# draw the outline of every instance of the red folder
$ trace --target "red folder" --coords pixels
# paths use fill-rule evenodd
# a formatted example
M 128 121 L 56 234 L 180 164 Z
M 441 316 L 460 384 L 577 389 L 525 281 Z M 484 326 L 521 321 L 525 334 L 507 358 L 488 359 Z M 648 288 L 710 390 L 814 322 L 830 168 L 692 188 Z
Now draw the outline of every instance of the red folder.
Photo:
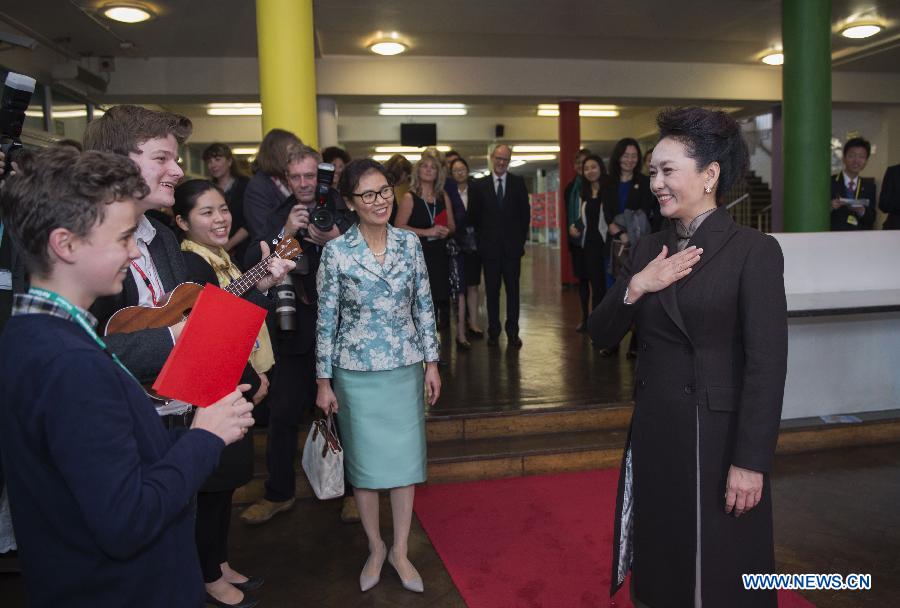
M 201 407 L 209 406 L 235 389 L 246 365 L 266 315 L 264 309 L 207 283 L 196 301 L 180 336 L 152 388 L 162 396 L 183 401 Z
M 444 226 L 448 226 L 448 216 L 445 208 L 435 216 L 434 223 L 436 225 Z

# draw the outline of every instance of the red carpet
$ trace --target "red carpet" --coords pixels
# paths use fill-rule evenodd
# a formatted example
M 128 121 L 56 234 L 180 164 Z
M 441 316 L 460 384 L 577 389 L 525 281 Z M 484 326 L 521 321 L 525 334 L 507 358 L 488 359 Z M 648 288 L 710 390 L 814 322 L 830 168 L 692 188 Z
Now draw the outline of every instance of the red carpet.
M 595 608 L 608 606 L 608 598 L 617 470 L 605 470 L 420 487 L 416 491 L 415 511 L 469 608 Z M 795 593 L 779 592 L 780 608 L 815 608 L 812 604 Z M 632 608 L 626 584 L 615 598 L 617 607 Z

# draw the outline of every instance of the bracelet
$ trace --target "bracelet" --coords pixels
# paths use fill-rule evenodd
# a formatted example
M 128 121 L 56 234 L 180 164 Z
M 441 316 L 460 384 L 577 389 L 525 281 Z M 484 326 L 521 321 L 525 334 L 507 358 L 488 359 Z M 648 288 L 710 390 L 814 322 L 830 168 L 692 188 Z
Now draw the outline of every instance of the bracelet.
M 626 286 L 623 299 L 623 304 L 628 306 L 632 306 L 634 303 L 628 301 L 629 290 L 629 286 Z

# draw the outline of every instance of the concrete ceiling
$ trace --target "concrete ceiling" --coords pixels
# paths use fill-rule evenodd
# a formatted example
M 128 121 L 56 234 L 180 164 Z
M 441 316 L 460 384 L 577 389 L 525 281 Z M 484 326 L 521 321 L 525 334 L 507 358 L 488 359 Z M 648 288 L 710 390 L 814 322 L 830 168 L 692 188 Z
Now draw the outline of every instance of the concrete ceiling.
M 376 2 L 353 0 L 316 0 L 314 4 L 318 51 L 322 56 L 368 54 L 364 43 L 378 30 L 402 32 L 411 42 L 409 54 L 427 56 L 528 57 L 687 62 L 754 63 L 762 50 L 780 42 L 780 0 L 718 0 L 713 6 L 708 2 L 672 2 L 668 0 L 585 0 L 552 2 L 532 0 L 486 2 L 479 0 L 434 1 L 388 0 Z M 0 12 L 0 21 L 14 21 L 67 52 L 82 56 L 179 57 L 247 57 L 256 55 L 255 3 L 251 0 L 146 0 L 159 16 L 149 22 L 133 25 L 114 23 L 99 15 L 98 9 L 112 0 L 30 0 L 26 2 L 6 2 Z M 885 41 L 900 33 L 900 0 L 832 0 L 832 21 L 837 24 L 855 14 L 878 15 L 888 26 L 877 38 Z M 900 50 L 891 44 L 873 55 L 841 65 L 840 69 L 896 72 L 900 67 Z M 834 51 L 873 44 L 876 40 L 852 42 L 835 34 L 832 41 Z

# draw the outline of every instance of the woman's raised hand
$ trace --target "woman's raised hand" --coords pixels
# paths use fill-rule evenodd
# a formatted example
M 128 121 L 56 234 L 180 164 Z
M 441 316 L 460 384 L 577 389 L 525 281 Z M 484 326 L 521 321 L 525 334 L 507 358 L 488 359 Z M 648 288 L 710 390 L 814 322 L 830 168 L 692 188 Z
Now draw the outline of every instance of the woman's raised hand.
M 688 247 L 683 251 L 666 258 L 669 249 L 664 244 L 660 254 L 641 271 L 633 276 L 629 284 L 628 293 L 628 298 L 631 303 L 636 302 L 643 294 L 659 292 L 678 280 L 688 275 L 691 271 L 693 266 L 697 264 L 703 251 L 695 246 Z

